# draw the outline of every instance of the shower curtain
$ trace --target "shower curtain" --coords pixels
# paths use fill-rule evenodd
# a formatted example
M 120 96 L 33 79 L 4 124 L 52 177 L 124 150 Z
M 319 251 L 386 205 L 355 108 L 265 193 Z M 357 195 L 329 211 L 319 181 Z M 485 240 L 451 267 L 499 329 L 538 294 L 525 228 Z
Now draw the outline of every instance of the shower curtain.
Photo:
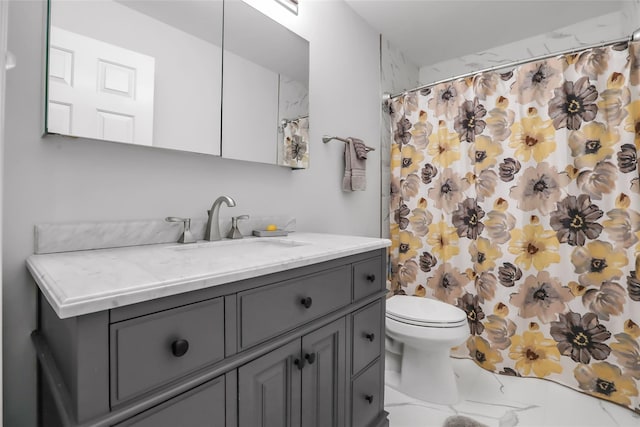
M 640 139 L 640 43 L 621 43 L 525 64 L 505 73 L 489 72 L 405 94 L 388 102 L 392 123 L 391 182 L 391 293 L 435 298 L 457 306 L 466 312 L 471 336 L 451 354 L 469 358 L 487 370 L 507 375 L 544 378 L 640 412 L 640 187 L 638 159 Z

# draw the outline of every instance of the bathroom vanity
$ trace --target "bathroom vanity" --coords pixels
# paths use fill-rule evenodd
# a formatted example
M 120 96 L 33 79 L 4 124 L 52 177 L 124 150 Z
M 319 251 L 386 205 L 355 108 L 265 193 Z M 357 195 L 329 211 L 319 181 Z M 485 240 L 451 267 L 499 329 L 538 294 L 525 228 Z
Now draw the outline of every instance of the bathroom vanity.
M 384 356 L 385 263 L 388 240 L 295 232 L 294 237 L 198 243 L 189 245 L 165 244 L 30 256 L 27 265 L 40 289 L 38 329 L 31 335 L 37 350 L 40 369 L 40 419 L 43 426 L 151 426 L 155 427 L 256 426 L 388 426 L 383 406 Z

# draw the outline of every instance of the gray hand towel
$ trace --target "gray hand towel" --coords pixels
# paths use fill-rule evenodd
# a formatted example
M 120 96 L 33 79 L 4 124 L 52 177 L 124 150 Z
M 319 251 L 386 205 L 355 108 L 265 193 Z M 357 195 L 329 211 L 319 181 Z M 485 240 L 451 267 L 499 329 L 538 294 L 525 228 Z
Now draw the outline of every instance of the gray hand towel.
M 345 170 L 342 187 L 344 191 L 362 191 L 366 190 L 366 157 L 360 159 L 356 151 L 356 145 L 360 144 L 364 145 L 361 140 L 354 138 L 347 138 L 349 143 L 345 144 Z

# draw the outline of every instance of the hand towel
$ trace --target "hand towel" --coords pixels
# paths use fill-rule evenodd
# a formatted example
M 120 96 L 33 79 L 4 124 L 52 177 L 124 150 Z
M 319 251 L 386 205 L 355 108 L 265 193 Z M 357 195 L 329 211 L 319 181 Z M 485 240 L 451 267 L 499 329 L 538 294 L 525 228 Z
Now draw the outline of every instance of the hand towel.
M 349 142 L 345 144 L 345 170 L 342 187 L 344 191 L 362 191 L 366 190 L 366 147 L 361 140 L 354 138 L 346 138 Z M 364 152 L 364 158 L 359 157 L 356 150 L 356 146 L 360 144 L 365 147 Z
M 367 159 L 367 156 L 369 149 L 361 140 L 355 138 L 351 138 L 351 143 L 354 147 L 356 155 L 357 155 L 358 159 Z

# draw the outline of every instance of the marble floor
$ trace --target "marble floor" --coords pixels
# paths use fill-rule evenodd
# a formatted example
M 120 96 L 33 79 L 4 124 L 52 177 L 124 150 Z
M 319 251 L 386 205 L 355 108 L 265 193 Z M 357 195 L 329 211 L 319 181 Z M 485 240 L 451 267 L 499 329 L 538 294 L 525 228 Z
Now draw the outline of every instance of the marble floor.
M 640 427 L 640 415 L 620 406 L 578 392 L 553 382 L 531 378 L 519 378 L 494 374 L 479 367 L 470 359 L 452 359 L 461 397 L 460 402 L 454 405 L 440 405 L 420 401 L 404 395 L 388 386 L 385 387 L 385 408 L 389 413 L 390 427 L 441 427 L 445 419 L 453 415 L 465 416 L 491 427 L 621 427 Z

